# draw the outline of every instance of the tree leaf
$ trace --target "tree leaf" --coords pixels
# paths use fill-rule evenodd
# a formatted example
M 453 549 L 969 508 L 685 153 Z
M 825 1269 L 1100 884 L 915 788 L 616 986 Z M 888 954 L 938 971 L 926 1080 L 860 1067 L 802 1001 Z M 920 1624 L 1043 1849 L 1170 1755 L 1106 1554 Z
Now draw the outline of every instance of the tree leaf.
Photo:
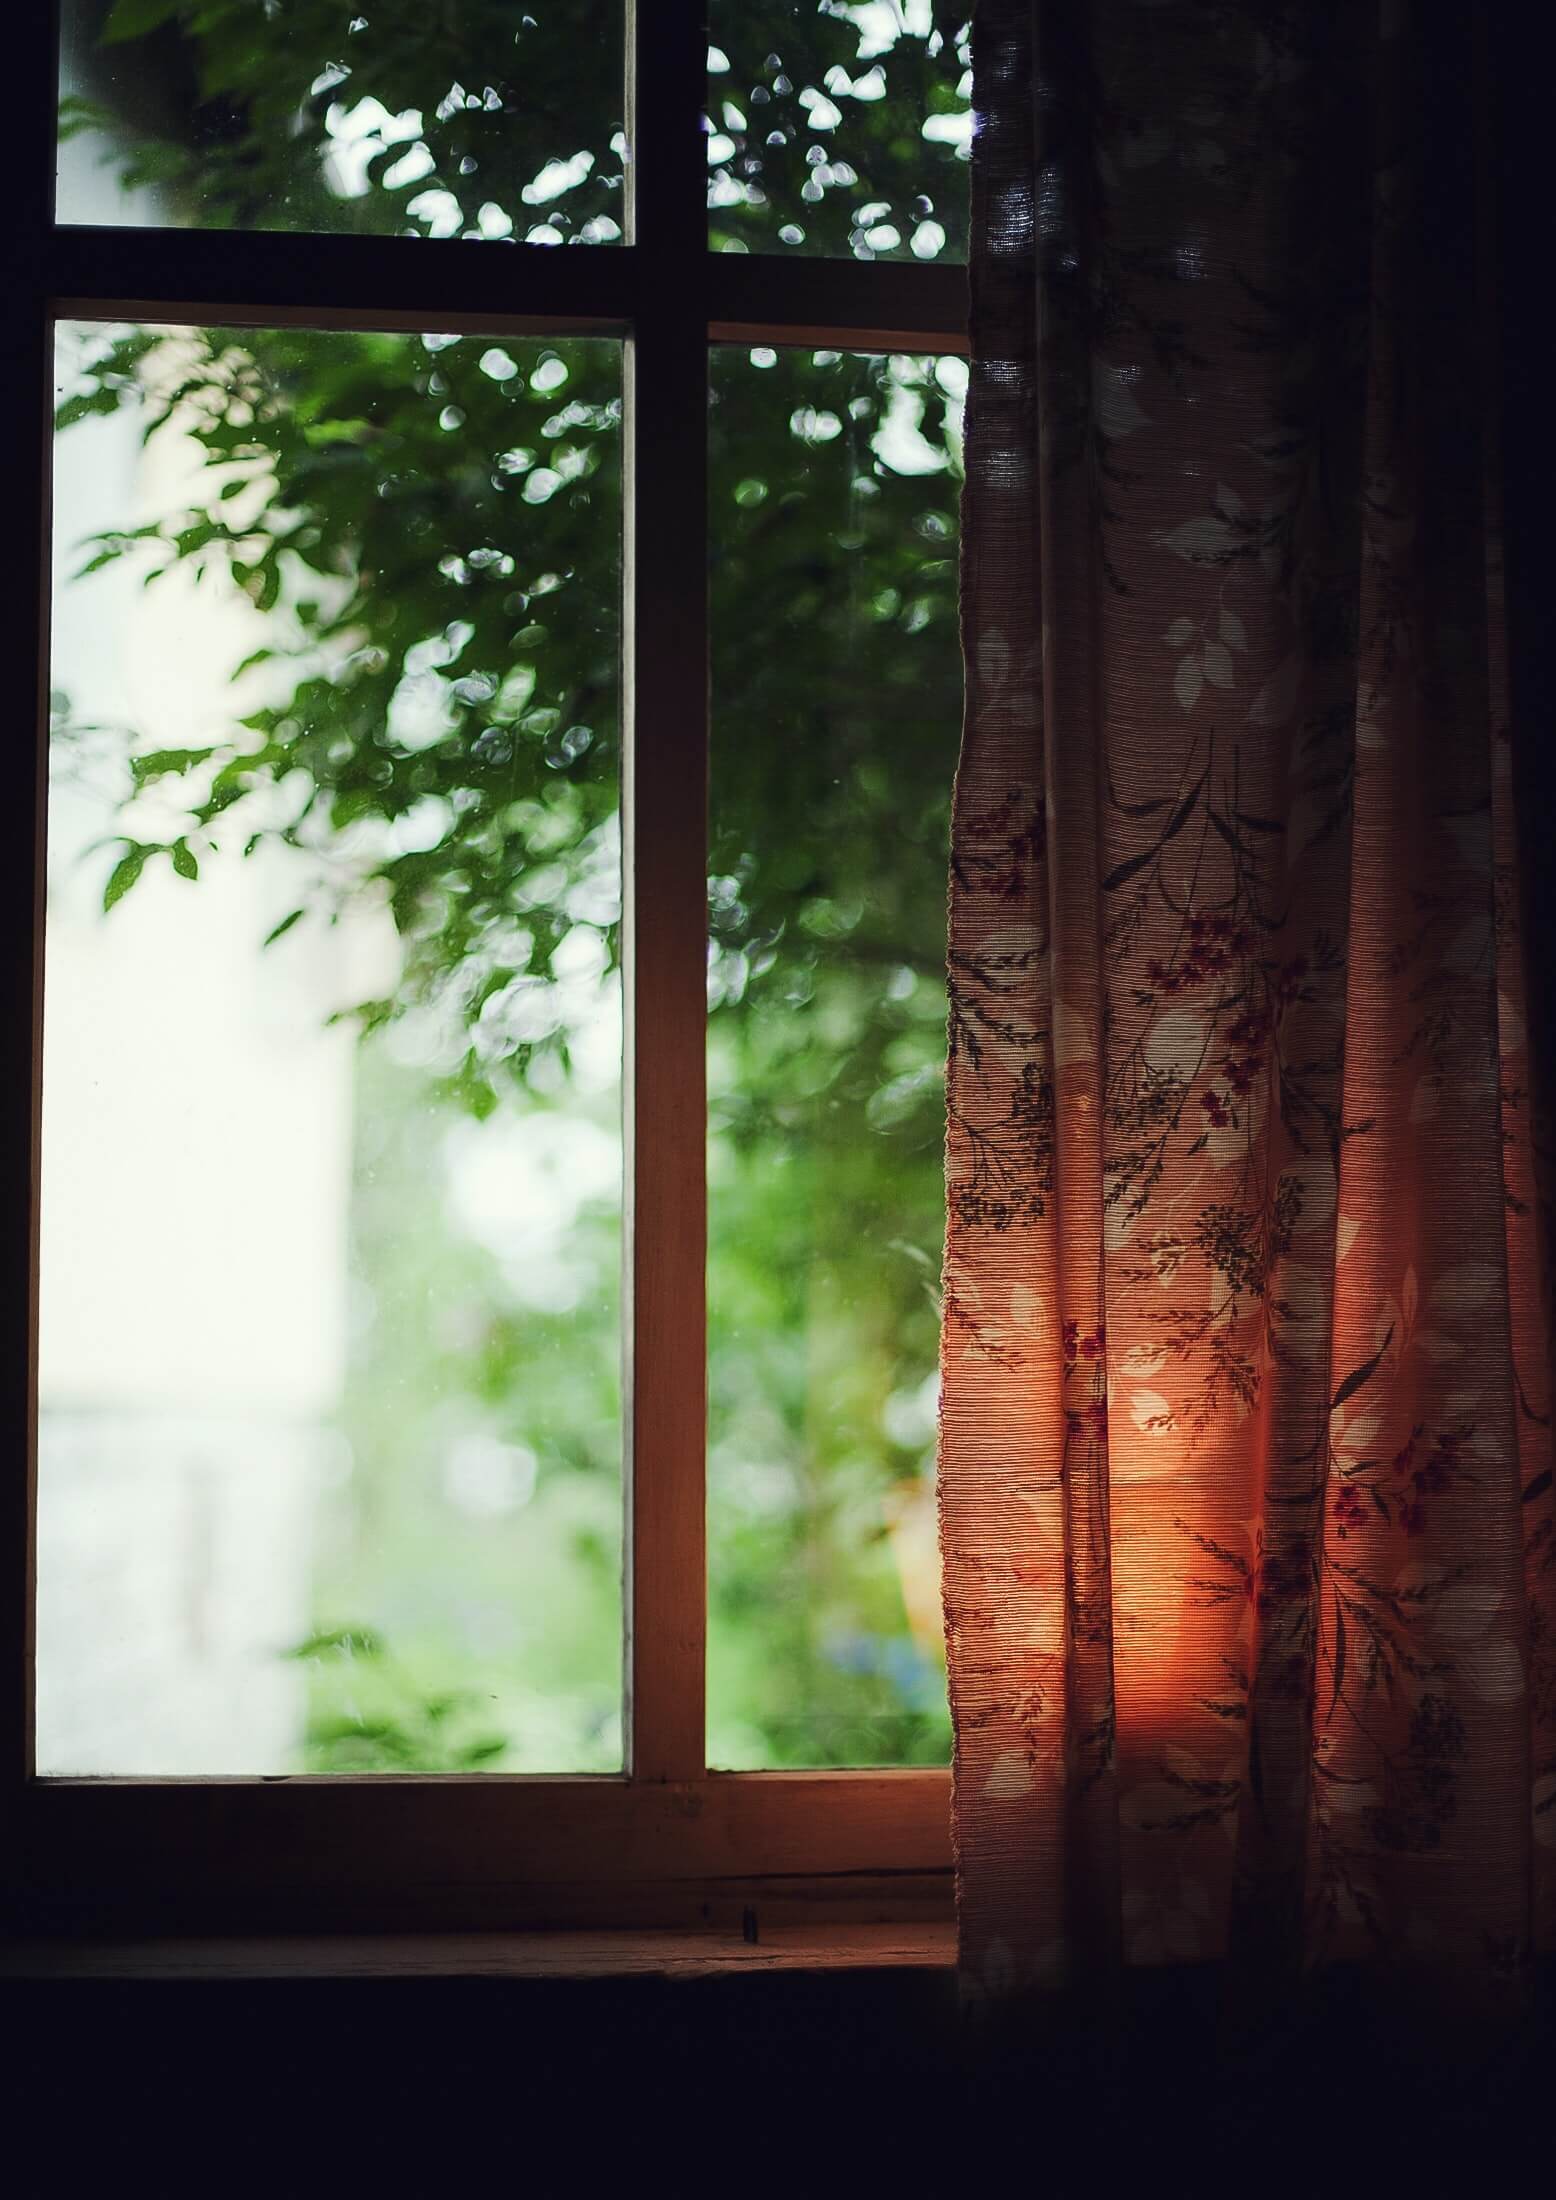
M 142 872 L 149 850 L 139 845 L 132 845 L 115 866 L 105 886 L 103 897 L 103 908 L 105 912 L 112 909 L 135 884 Z
M 298 1660 L 317 1656 L 328 1651 L 374 1659 L 382 1653 L 382 1642 L 372 1630 L 359 1627 L 349 1627 L 314 1631 L 284 1654 Z
M 167 749 L 143 752 L 130 758 L 130 770 L 137 789 L 157 777 L 185 773 L 195 766 L 207 761 L 215 751 L 207 749 Z
M 503 1753 L 507 1746 L 506 1736 L 486 1736 L 471 1743 L 458 1750 L 456 1762 L 461 1768 L 469 1768 L 490 1761 Z
M 112 131 L 114 119 L 112 111 L 100 103 L 79 95 L 68 95 L 60 99 L 58 106 L 58 141 L 62 144 L 91 129 Z
M 304 907 L 298 907 L 278 922 L 265 936 L 262 945 L 267 947 L 285 936 L 301 919 L 306 913 Z
M 1193 653 L 1183 656 L 1178 665 L 1174 680 L 1174 694 L 1181 708 L 1186 712 L 1192 708 L 1203 685 L 1204 673 L 1199 659 Z
M 178 11 L 180 0 L 116 0 L 99 35 L 99 43 L 105 45 L 121 43 L 142 37 L 173 17 Z
M 66 429 L 89 417 L 112 414 L 118 409 L 120 400 L 116 392 L 99 388 L 94 391 L 79 393 L 62 402 L 55 410 L 54 425 L 57 431 Z

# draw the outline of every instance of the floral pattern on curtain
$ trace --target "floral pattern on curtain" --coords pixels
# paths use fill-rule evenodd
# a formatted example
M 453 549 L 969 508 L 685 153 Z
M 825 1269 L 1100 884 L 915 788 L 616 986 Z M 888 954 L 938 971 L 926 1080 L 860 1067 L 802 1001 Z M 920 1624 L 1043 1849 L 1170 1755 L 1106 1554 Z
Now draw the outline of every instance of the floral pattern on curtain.
M 1556 1937 L 1556 1548 L 1549 1448 L 1550 1328 L 1530 1130 L 1497 524 L 1493 327 L 1472 11 L 1402 1 L 983 0 L 975 18 L 973 332 L 963 563 L 968 706 L 953 835 L 941 1497 L 964 1980 L 992 1995 L 1134 1965 L 1222 1956 L 1267 1981 L 1329 1959 L 1382 1956 L 1496 1983 Z

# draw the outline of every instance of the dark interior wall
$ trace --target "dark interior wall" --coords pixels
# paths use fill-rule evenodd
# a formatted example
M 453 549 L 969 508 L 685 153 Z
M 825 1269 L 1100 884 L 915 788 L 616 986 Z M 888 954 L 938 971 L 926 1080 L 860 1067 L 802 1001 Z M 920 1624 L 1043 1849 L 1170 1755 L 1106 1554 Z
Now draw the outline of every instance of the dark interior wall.
M 1335 1981 L 1300 2023 L 1259 2044 L 1219 2031 L 1218 1978 L 1210 1969 L 1132 1974 L 1108 2063 L 1066 2017 L 1034 2019 L 1003 2039 L 965 2029 L 947 1972 L 785 1974 L 679 1983 L 438 1981 L 12 1986 L 0 1991 L 6 2143 L 18 2194 L 202 2190 L 461 2192 L 494 2173 L 535 2193 L 645 2190 L 844 2189 L 844 2160 L 869 2159 L 863 2190 L 932 2192 L 954 2151 L 969 2195 L 1018 2189 L 994 2168 L 1022 2154 L 1021 2188 L 1044 2194 L 1307 2192 L 1339 2200 L 1360 2189 L 1363 2162 L 1429 2196 L 1447 2191 L 1450 2163 L 1517 2190 L 1546 2188 L 1527 2173 L 1553 2152 L 1547 2085 L 1556 2071 L 1556 2031 L 1547 2017 L 1489 2055 L 1421 2067 L 1408 2028 Z

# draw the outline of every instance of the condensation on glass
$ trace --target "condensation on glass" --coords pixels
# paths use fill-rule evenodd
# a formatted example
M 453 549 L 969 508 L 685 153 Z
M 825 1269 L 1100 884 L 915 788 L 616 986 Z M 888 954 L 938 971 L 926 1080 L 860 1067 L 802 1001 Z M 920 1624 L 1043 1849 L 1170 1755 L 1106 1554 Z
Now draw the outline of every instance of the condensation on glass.
M 614 343 L 68 324 L 58 330 L 39 1365 L 37 1769 L 48 1775 L 611 1769 L 621 1765 L 620 1080 L 618 733 L 620 351 Z
M 968 167 L 972 134 L 969 0 L 710 0 L 707 105 L 710 245 L 716 249 L 881 259 L 966 260 Z
M 945 1043 L 945 900 L 949 799 L 961 724 L 956 558 L 963 361 L 720 346 L 712 360 L 711 483 L 713 707 L 709 900 L 709 1757 L 718 1768 L 944 1763 L 949 1754 L 934 1492 Z
M 61 222 L 597 244 L 619 242 L 623 226 L 624 0 L 459 0 L 457 7 L 420 0 L 285 0 L 62 0 L 58 211 Z

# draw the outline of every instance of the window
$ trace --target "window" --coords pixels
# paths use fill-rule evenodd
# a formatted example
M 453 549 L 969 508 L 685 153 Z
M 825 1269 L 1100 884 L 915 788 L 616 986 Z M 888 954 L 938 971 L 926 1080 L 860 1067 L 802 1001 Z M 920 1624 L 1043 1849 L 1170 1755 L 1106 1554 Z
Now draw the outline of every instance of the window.
M 682 13 L 559 3 L 475 13 L 526 65 L 467 68 L 431 104 L 413 9 L 321 22 L 319 48 L 250 113 L 303 161 L 257 159 L 232 127 L 253 12 L 74 1 L 64 11 L 67 156 L 56 207 L 42 122 L 13 218 L 11 421 L 39 420 L 46 392 L 104 410 L 113 375 L 230 389 L 221 424 L 181 414 L 163 448 L 203 434 L 202 500 L 185 530 L 163 627 L 137 646 L 184 701 L 181 747 L 206 747 L 197 721 L 202 633 L 193 528 L 254 527 L 237 556 L 248 595 L 321 636 L 314 782 L 367 883 L 411 922 L 393 926 L 424 1040 L 375 1029 L 353 1060 L 382 1142 L 378 1197 L 334 1220 L 294 1156 L 291 1197 L 373 1262 L 381 1305 L 358 1440 L 370 1447 L 437 1419 L 439 1475 L 463 1517 L 459 1593 L 499 1605 L 520 1549 L 563 1616 L 589 1583 L 620 1579 L 625 1687 L 555 1636 L 554 1671 L 527 1724 L 521 1708 L 447 1719 L 396 1771 L 374 1733 L 404 1734 L 369 1646 L 385 1568 L 337 1560 L 339 1617 L 351 1623 L 312 1645 L 313 1777 L 250 1755 L 184 1780 L 153 1720 L 144 1760 L 106 1746 L 75 1777 L 52 1662 L 70 1630 L 67 1483 L 104 1355 L 80 1352 L 80 1301 L 56 1285 L 51 1230 L 75 1235 L 103 1309 L 134 1301 L 186 1325 L 190 1372 L 254 1376 L 245 1320 L 270 1338 L 264 1379 L 303 1396 L 349 1306 L 321 1307 L 273 1200 L 222 1223 L 252 1250 L 249 1299 L 203 1305 L 197 1231 L 148 1196 L 137 1254 L 123 1220 L 125 1139 L 90 1150 L 80 1102 L 93 1041 L 136 1024 L 132 962 L 95 996 L 70 966 L 66 905 L 9 1008 L 20 1045 L 48 1072 L 11 1094 L 13 1322 L 8 1353 L 11 1877 L 26 1916 L 143 1927 L 689 1922 L 734 1917 L 755 1899 L 799 1917 L 893 1916 L 949 1903 L 947 1729 L 931 1655 L 872 1658 L 869 1614 L 888 1572 L 930 1631 L 934 1570 L 927 1485 L 900 1474 L 892 1511 L 867 1484 L 853 1426 L 904 1467 L 923 1457 L 932 1426 L 940 862 L 954 755 L 954 439 L 964 345 L 957 160 L 967 136 L 955 8 L 779 5 L 716 11 L 713 48 Z M 234 431 L 266 390 L 231 386 L 253 370 L 321 396 L 297 461 L 357 465 L 372 505 L 375 569 L 413 563 L 424 490 L 476 516 L 440 545 L 449 616 L 395 641 L 391 584 L 342 639 L 360 574 L 285 540 Z M 414 1295 L 438 1303 L 447 1253 L 537 1396 L 547 1369 L 587 1364 L 608 1399 L 619 1325 L 624 1377 L 617 1415 L 552 1405 L 605 1508 L 551 1545 L 503 1540 L 545 1463 L 523 1433 L 451 1420 Z M 236 752 L 147 765 L 133 831 L 121 806 L 92 882 L 140 927 L 141 983 L 157 993 L 157 896 L 233 871 L 220 771 Z M 337 936 L 310 872 L 295 921 L 286 892 L 312 853 L 298 795 L 295 667 L 275 693 L 256 664 L 241 792 L 253 807 L 259 754 L 282 844 L 264 985 L 360 1010 L 373 988 L 326 962 Z M 427 1085 L 485 1080 L 491 1063 L 550 1062 L 526 1081 L 519 1137 L 584 1139 L 591 1196 L 528 1238 L 531 1260 L 503 1283 L 490 1232 L 500 1218 L 502 1107 L 498 1076 L 470 1110 L 464 1163 L 417 1167 Z M 90 770 L 107 713 L 71 689 L 71 621 L 87 617 L 66 591 L 36 703 L 55 754 Z M 797 1412 L 829 1474 L 826 1597 L 795 1596 L 795 1453 L 773 1437 Z M 904 1155 L 882 1233 L 880 1298 L 844 1243 L 868 1212 L 869 1173 L 846 1185 L 837 1155 Z M 19 453 L 16 538 L 67 551 L 68 463 L 58 467 L 51 530 L 43 439 Z M 252 1071 L 300 1123 L 341 1102 L 337 1073 L 281 1046 Z M 766 1693 L 733 1616 L 789 1629 L 807 1686 L 791 1704 Z M 376 461 L 411 389 L 451 454 L 445 472 Z M 559 791 L 545 822 L 490 789 L 523 739 Z M 19 851 L 4 886 L 15 933 L 42 934 L 43 848 Z M 326 757 L 351 680 L 395 741 Z M 229 1166 L 257 1122 L 204 1095 L 205 1167 Z M 124 498 L 94 522 L 138 586 L 150 539 Z M 782 1274 L 737 1265 L 763 1200 L 785 1218 Z M 450 971 L 480 981 L 448 1058 L 429 1037 Z M 164 1074 L 204 1012 L 200 993 L 163 985 Z M 104 822 L 90 793 L 51 795 L 50 852 Z M 595 668 L 583 698 L 548 691 L 547 635 Z M 444 781 L 435 765 L 452 721 L 483 755 Z M 91 154 L 150 195 L 105 205 Z M 13 665 L 48 606 L 12 599 Z M 106 1584 L 125 1543 L 106 1512 L 95 1525 Z M 525 571 L 491 513 L 525 513 Z M 357 1657 L 362 1704 L 339 1697 L 341 1661 Z M 768 1105 L 775 1062 L 792 1070 L 780 1121 Z M 158 122 L 169 98 L 193 115 L 181 141 Z M 168 1451 L 155 1416 L 141 1426 L 158 1472 Z M 809 693 L 775 677 L 802 651 Z

